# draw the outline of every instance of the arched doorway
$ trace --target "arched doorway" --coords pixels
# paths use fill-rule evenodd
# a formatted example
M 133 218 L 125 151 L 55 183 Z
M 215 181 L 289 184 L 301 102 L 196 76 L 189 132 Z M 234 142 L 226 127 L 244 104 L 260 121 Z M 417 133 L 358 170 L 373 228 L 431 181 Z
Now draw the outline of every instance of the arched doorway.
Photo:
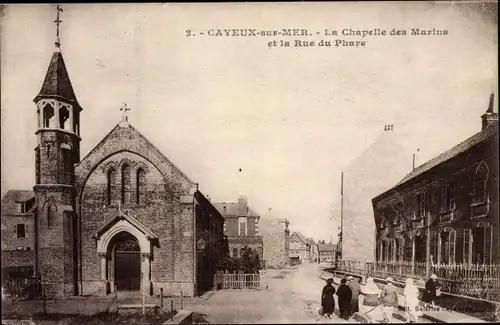
M 112 248 L 114 264 L 114 276 L 116 288 L 119 291 L 139 291 L 141 288 L 141 255 L 139 243 L 135 237 L 129 233 L 123 231 L 115 235 L 110 246 Z

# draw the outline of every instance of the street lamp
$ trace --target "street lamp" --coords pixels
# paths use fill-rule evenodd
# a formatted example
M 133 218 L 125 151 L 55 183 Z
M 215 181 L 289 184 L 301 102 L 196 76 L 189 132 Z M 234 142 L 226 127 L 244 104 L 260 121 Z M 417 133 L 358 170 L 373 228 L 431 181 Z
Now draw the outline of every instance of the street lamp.
M 197 242 L 197 248 L 199 251 L 203 251 L 206 245 L 206 241 L 202 238 L 200 238 Z

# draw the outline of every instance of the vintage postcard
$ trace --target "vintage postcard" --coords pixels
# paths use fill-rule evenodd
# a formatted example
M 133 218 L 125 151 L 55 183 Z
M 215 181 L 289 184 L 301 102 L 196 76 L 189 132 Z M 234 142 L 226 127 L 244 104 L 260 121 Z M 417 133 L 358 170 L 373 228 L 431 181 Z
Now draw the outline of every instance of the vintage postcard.
M 422 322 L 431 323 L 496 322 L 500 320 L 500 256 L 498 110 L 498 2 L 482 1 L 187 3 L 0 4 L 1 152 L 1 222 L 2 324 L 62 324 L 385 323 Z

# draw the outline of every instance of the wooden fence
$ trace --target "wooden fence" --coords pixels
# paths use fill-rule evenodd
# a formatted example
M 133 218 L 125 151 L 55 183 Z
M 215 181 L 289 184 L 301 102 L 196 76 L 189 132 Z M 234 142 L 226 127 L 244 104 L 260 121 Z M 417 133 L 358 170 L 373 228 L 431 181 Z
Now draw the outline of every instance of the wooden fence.
M 260 274 L 256 273 L 257 274 L 232 273 L 223 273 L 222 272 L 214 274 L 214 288 L 219 289 L 245 289 L 243 288 L 252 289 L 256 289 L 260 288 Z
M 500 265 L 457 264 L 433 264 L 429 265 L 429 274 L 426 274 L 426 262 L 418 262 L 412 263 L 407 261 L 389 262 L 383 262 L 379 261 L 375 262 L 353 261 L 342 260 L 337 263 L 337 270 L 353 274 L 358 274 L 366 277 L 385 278 L 390 276 L 396 281 L 403 282 L 409 277 L 418 280 L 420 279 L 425 280 L 432 274 L 436 274 L 443 291 L 449 293 L 496 301 L 500 300 Z

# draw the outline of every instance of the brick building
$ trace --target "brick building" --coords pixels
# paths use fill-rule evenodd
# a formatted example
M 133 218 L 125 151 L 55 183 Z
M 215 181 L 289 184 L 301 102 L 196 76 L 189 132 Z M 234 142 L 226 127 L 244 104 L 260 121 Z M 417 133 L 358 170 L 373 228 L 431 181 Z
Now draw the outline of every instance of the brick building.
M 14 190 L 10 190 L 2 197 L 1 204 L 1 241 L 2 263 L 2 277 L 34 276 L 34 263 L 35 259 L 34 252 L 35 247 L 34 220 L 34 205 L 35 199 L 33 191 Z
M 224 218 L 224 234 L 227 238 L 229 247 L 230 256 L 235 257 L 239 257 L 242 248 L 246 246 L 256 250 L 261 260 L 264 254 L 263 251 L 263 239 L 259 232 L 260 227 L 259 226 L 260 215 L 258 214 L 248 206 L 248 199 L 243 196 L 238 198 L 238 203 L 232 202 L 213 203 L 214 206 Z
M 373 199 L 374 216 L 377 227 L 377 260 L 384 261 L 400 260 L 422 262 L 431 261 L 435 263 L 459 263 L 490 264 L 500 262 L 500 255 L 498 195 L 498 169 L 499 165 L 498 138 L 498 114 L 493 112 L 493 95 L 491 95 L 488 109 L 482 117 L 482 130 L 463 142 L 413 170 L 391 189 L 379 195 Z
M 310 257 L 310 246 L 309 239 L 304 236 L 299 232 L 293 232 L 290 238 L 290 251 L 289 255 L 291 260 L 300 261 L 300 262 L 309 261 Z
M 33 274 L 41 277 L 48 298 L 58 298 L 76 295 L 103 295 L 115 291 L 134 291 L 159 294 L 161 287 L 166 295 L 177 295 L 182 290 L 186 296 L 211 288 L 215 264 L 224 251 L 223 218 L 198 189 L 198 184 L 192 181 L 137 130 L 129 124 L 126 115 L 84 158 L 80 159 L 80 129 L 82 108 L 77 100 L 59 48 L 53 55 L 40 92 L 34 99 L 38 121 L 35 131 L 38 141 L 35 151 L 36 181 L 33 192 L 9 192 L 2 201 L 2 234 L 10 232 L 10 238 L 2 236 L 2 248 L 15 249 L 19 246 L 34 248 Z M 15 224 L 18 237 L 23 234 L 20 224 L 24 224 L 24 236 L 31 236 L 21 243 L 19 238 L 13 238 L 12 231 Z M 26 213 L 17 212 L 18 203 Z M 13 254 L 2 252 L 2 257 Z M 2 259 L 8 263 L 10 258 Z
M 289 265 L 289 248 L 290 244 L 289 242 L 290 238 L 289 221 L 285 219 L 264 218 L 263 216 L 260 220 L 260 226 L 259 228 L 263 238 L 264 253 L 263 258 L 265 266 L 271 268 L 282 268 Z
M 336 245 L 332 244 L 318 244 L 317 246 L 319 258 L 319 262 L 328 262 L 332 263 L 335 261 L 336 251 Z

